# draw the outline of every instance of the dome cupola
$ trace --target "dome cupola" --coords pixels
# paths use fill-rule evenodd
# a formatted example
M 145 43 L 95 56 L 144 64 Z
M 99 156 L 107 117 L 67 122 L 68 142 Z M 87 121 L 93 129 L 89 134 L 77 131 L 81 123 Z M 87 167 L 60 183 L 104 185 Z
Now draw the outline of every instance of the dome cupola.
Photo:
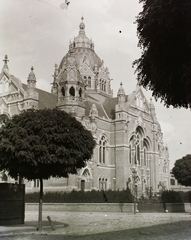
M 101 60 L 95 52 L 94 49 L 94 45 L 93 41 L 86 36 L 85 31 L 85 25 L 83 21 L 84 19 L 82 16 L 81 21 L 81 22 L 79 26 L 79 33 L 77 37 L 74 37 L 73 43 L 71 40 L 69 44 L 69 49 L 68 53 L 64 56 L 59 66 L 59 71 L 62 69 L 64 64 L 67 60 L 70 55 L 71 51 L 72 51 L 78 67 L 80 67 L 83 63 L 84 57 L 88 58 L 87 59 L 87 61 L 91 69 L 93 70 L 95 65 L 97 65 L 98 69 L 101 67 Z

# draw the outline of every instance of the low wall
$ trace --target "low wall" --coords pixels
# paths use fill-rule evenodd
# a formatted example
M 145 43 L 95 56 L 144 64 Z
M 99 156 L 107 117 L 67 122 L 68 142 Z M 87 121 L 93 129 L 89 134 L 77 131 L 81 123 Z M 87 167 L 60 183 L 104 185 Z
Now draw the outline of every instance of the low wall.
M 61 204 L 57 203 L 43 203 L 43 211 L 63 211 L 90 212 L 122 212 L 133 213 L 134 211 L 134 204 L 132 203 L 87 203 L 65 203 Z M 25 203 L 25 210 L 28 211 L 38 211 L 38 204 L 36 203 Z
M 64 204 L 56 203 L 43 203 L 43 211 L 61 211 L 92 212 L 119 212 L 134 213 L 134 204 L 132 203 L 123 203 L 125 204 L 119 203 L 62 203 Z M 140 213 L 161 212 L 165 212 L 164 205 L 163 203 L 146 203 L 142 204 L 136 204 L 136 208 Z M 191 207 L 190 203 L 166 203 L 166 209 L 170 212 L 187 212 L 191 213 Z M 25 203 L 25 210 L 28 211 L 38 211 L 38 203 Z
M 191 207 L 190 203 L 165 203 L 167 204 L 161 203 L 139 203 L 137 209 L 138 207 L 139 212 L 165 212 L 165 210 L 168 210 L 168 212 L 191 212 Z

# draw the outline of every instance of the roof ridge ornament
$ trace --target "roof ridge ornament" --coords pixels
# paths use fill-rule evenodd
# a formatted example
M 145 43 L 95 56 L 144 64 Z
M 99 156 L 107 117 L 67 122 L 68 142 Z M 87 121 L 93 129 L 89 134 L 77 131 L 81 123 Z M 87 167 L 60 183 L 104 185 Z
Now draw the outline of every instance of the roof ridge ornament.
M 4 61 L 4 62 L 7 66 L 7 62 L 9 62 L 7 54 L 6 54 L 3 61 Z
M 3 72 L 9 75 L 9 68 L 7 63 L 9 62 L 7 54 L 6 54 L 3 60 L 4 61 L 4 65 L 2 69 L 2 73 Z

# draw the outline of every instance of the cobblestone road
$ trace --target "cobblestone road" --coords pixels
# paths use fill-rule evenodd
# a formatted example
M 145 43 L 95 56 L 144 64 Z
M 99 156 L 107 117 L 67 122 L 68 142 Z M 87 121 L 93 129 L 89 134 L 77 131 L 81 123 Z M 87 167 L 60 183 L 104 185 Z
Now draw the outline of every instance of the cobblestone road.
M 43 215 L 43 232 L 41 233 L 36 231 L 23 233 L 21 228 L 20 232 L 5 234 L 0 236 L 0 239 L 5 240 L 41 240 L 58 240 L 62 239 L 66 240 L 79 239 L 101 240 L 118 239 L 138 239 L 145 240 L 149 239 L 158 240 L 191 240 L 191 215 L 188 213 L 139 213 L 135 215 L 126 213 L 100 213 L 94 212 L 90 213 L 70 212 L 57 212 L 45 212 Z M 37 226 L 38 212 L 26 212 L 25 222 L 25 226 Z M 55 230 L 56 231 L 52 231 L 48 223 L 47 216 L 51 216 Z

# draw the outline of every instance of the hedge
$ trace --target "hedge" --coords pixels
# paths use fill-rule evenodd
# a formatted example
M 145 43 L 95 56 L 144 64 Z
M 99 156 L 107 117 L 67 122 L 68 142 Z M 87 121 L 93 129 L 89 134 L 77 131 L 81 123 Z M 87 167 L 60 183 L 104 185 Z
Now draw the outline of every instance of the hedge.
M 178 192 L 170 190 L 171 191 L 164 191 L 162 194 L 161 199 L 163 202 L 170 203 L 191 203 L 191 191 L 185 192 Z
M 83 191 L 76 191 L 74 190 L 68 193 L 69 192 L 47 192 L 44 194 L 43 201 L 45 203 L 132 203 L 133 201 L 133 197 L 129 189 L 125 190 L 119 191 L 106 190 L 108 191 L 98 191 L 94 190 L 85 192 Z M 33 193 L 26 193 L 25 196 L 25 202 L 28 203 L 38 203 L 39 199 L 39 195 L 38 191 Z

